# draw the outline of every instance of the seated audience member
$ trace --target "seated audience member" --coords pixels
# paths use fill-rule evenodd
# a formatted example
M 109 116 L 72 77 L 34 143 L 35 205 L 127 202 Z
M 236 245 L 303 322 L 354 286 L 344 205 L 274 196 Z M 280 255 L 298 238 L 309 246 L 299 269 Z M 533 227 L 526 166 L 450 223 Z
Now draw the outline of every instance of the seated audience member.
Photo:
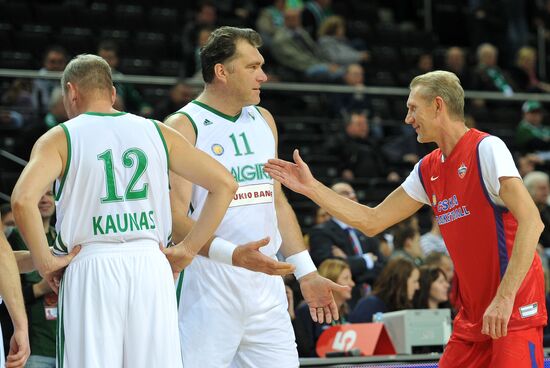
M 419 269 L 420 273 L 419 282 L 419 288 L 416 292 L 413 298 L 413 302 L 414 308 L 421 309 L 435 309 L 449 307 L 447 303 L 449 299 L 449 292 L 450 284 L 443 270 L 434 266 L 421 266 Z
M 333 14 L 332 10 L 330 8 L 332 0 L 313 0 L 305 2 L 304 7 L 301 16 L 301 23 L 303 24 L 304 28 L 309 34 L 313 39 L 317 36 L 319 28 L 325 19 Z M 299 1 L 295 3 L 302 2 Z
M 206 28 L 216 29 L 218 22 L 218 11 L 217 4 L 208 0 L 205 0 L 198 2 L 197 7 L 193 14 L 188 18 L 184 24 L 181 36 L 181 40 L 183 60 L 186 66 L 184 71 L 185 75 L 190 77 L 197 72 L 195 62 L 195 54 L 199 37 L 200 30 Z
M 328 62 L 324 56 L 317 44 L 302 27 L 300 17 L 301 9 L 297 8 L 286 8 L 284 14 L 284 26 L 278 29 L 274 35 L 272 47 L 270 51 L 276 61 L 281 65 L 289 70 L 300 74 L 308 79 L 316 80 L 337 81 L 344 75 L 344 68 L 340 65 Z
M 541 103 L 537 101 L 526 101 L 522 106 L 523 117 L 517 127 L 515 138 L 518 149 L 523 153 L 539 151 L 550 151 L 550 127 L 543 124 L 544 116 L 543 108 Z
M 366 111 L 351 111 L 343 114 L 345 125 L 344 131 L 329 138 L 325 145 L 328 152 L 337 156 L 340 163 L 338 168 L 341 177 L 346 180 L 352 180 L 356 178 L 385 178 L 390 181 L 395 182 L 399 180 L 399 175 L 388 166 L 378 144 L 370 137 L 370 126 L 368 117 Z
M 343 84 L 350 87 L 353 87 L 354 91 L 353 93 L 331 93 L 328 97 L 328 104 L 329 104 L 332 116 L 338 118 L 347 112 L 352 111 L 366 111 L 368 116 L 373 109 L 368 95 L 365 93 L 364 74 L 364 70 L 362 66 L 358 64 L 350 64 L 345 68 L 345 72 L 342 78 Z M 379 134 L 380 138 L 384 134 Z
M 347 302 L 351 297 L 351 292 L 347 291 L 342 293 L 334 293 L 334 299 L 340 314 L 340 319 L 329 324 L 325 323 L 321 324 L 314 322 L 311 317 L 308 305 L 304 303 L 296 309 L 296 320 L 294 324 L 296 335 L 301 337 L 297 341 L 299 355 L 303 357 L 313 357 L 317 356 L 315 349 L 317 341 L 322 332 L 333 325 L 347 323 L 348 314 L 349 312 Z M 341 285 L 348 286 L 352 289 L 355 284 L 352 278 L 349 266 L 345 261 L 337 259 L 327 259 L 319 266 L 318 271 L 320 275 Z
M 375 238 L 370 238 L 352 227 L 334 218 L 331 218 L 323 224 L 314 227 L 310 232 L 309 236 L 310 246 L 310 253 L 315 264 L 319 265 L 327 259 L 336 257 L 346 260 L 351 270 L 356 286 L 353 291 L 353 298 L 350 304 L 354 306 L 358 299 L 361 297 L 366 284 L 372 285 L 379 275 L 385 264 L 383 256 L 379 252 L 379 241 Z M 335 184 L 331 187 L 335 192 L 353 201 L 358 201 L 354 189 L 347 183 L 341 182 Z
M 356 50 L 346 36 L 346 25 L 343 17 L 339 16 L 330 16 L 324 20 L 319 29 L 318 34 L 318 45 L 328 61 L 342 65 L 346 65 L 364 63 L 369 61 L 370 55 L 368 51 L 362 51 Z
M 471 70 L 466 63 L 466 59 L 465 54 L 462 48 L 454 46 L 447 49 L 445 53 L 445 64 L 443 69 L 451 72 L 455 73 L 460 80 L 462 87 L 466 90 L 472 88 L 472 80 L 473 78 Z
M 266 47 L 270 48 L 272 44 L 272 40 L 276 32 L 279 28 L 283 26 L 284 22 L 284 18 L 285 0 L 273 0 L 273 5 L 267 6 L 260 10 L 259 14 L 256 21 L 256 30 L 259 32 Z
M 115 102 L 115 108 L 120 110 L 120 107 L 129 112 L 137 113 L 143 116 L 149 116 L 153 112 L 152 108 L 143 98 L 139 91 L 133 85 L 128 83 L 114 82 L 117 94 L 117 102 Z M 119 63 L 119 49 L 117 44 L 113 41 L 109 40 L 104 40 L 98 46 L 98 55 L 105 59 L 111 68 L 113 76 L 122 75 L 122 73 L 117 70 Z
M 401 257 L 390 260 L 378 278 L 374 286 L 372 294 L 361 299 L 350 314 L 349 321 L 353 323 L 359 323 L 372 322 L 374 314 L 413 308 L 412 300 L 415 293 L 419 286 L 419 271 L 417 266 L 411 260 Z
M 400 258 L 400 257 L 408 259 L 413 262 L 417 266 L 423 265 L 423 258 L 424 254 L 420 245 L 420 233 L 416 227 L 408 225 L 403 226 L 397 226 L 394 231 L 393 238 L 394 251 L 391 258 Z
M 32 81 L 28 79 L 15 79 L 3 94 L 0 102 L 4 107 L 10 111 L 14 111 L 24 116 L 32 116 L 34 112 L 33 100 L 32 89 L 33 91 Z
M 155 106 L 153 115 L 155 119 L 163 121 L 164 119 L 175 111 L 178 111 L 182 107 L 192 100 L 195 94 L 190 86 L 189 86 L 183 81 L 178 81 L 170 90 L 169 94 L 169 98 L 164 99 Z
M 15 221 L 12 210 L 11 205 L 12 204 L 7 203 L 5 204 L 0 205 L 0 217 L 1 221 L 6 237 L 8 237 L 15 225 Z
M 535 93 L 540 92 L 550 92 L 550 84 L 540 81 L 537 72 L 537 52 L 535 48 L 528 46 L 524 46 L 519 49 L 517 53 L 515 65 L 510 70 L 510 76 L 514 83 L 515 87 L 521 92 L 531 92 Z
M 437 220 L 434 215 L 432 211 L 430 211 L 431 227 L 430 231 L 424 234 L 420 238 L 420 245 L 422 249 L 424 256 L 432 252 L 439 252 L 448 254 L 448 251 L 446 247 L 438 225 Z
M 454 266 L 452 261 L 450 257 L 447 253 L 439 252 L 429 252 L 424 258 L 424 266 L 431 266 L 436 267 L 442 270 L 445 274 L 448 281 L 452 282 L 454 275 Z
M 512 82 L 509 77 L 497 64 L 498 58 L 498 51 L 496 47 L 488 43 L 484 43 L 478 47 L 477 52 L 478 63 L 475 69 L 473 88 L 485 91 L 501 91 L 505 96 L 509 96 L 513 95 L 514 91 L 512 86 Z
M 33 97 L 33 105 L 36 110 L 41 116 L 46 113 L 51 94 L 54 88 L 59 87 L 59 81 L 54 79 L 35 79 L 33 82 L 33 87 L 32 91 Z M 63 72 L 67 63 L 68 56 L 66 51 L 63 47 L 55 45 L 48 47 L 44 55 L 42 68 L 39 71 L 40 74 L 44 74 L 47 72 Z
M 44 119 L 45 126 L 49 129 L 55 126 L 68 120 L 68 118 L 63 102 L 63 98 L 61 88 L 57 86 L 52 92 L 48 107 L 48 112 Z
M 550 185 L 549 176 L 547 173 L 539 171 L 532 171 L 523 178 L 524 184 L 536 205 L 539 210 L 541 218 L 545 226 L 543 231 L 538 242 L 545 248 L 550 249 L 550 207 L 548 203 L 550 192 Z

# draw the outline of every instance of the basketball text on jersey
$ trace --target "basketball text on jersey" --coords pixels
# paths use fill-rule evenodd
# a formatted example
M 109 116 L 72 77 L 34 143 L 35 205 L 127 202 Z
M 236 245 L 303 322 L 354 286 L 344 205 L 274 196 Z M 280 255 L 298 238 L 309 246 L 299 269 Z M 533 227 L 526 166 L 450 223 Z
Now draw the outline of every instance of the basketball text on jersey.
M 463 217 L 470 215 L 470 213 L 467 208 L 467 206 L 459 206 L 459 202 L 456 195 L 453 195 L 451 198 L 442 200 L 437 203 L 437 213 L 441 212 L 451 210 L 451 211 L 444 213 L 440 215 L 436 215 L 436 219 L 439 226 L 456 220 Z M 431 197 L 435 198 L 435 194 Z
M 115 214 L 113 215 L 109 214 L 105 216 L 93 216 L 92 221 L 93 231 L 94 235 L 114 233 L 124 233 L 130 231 L 152 230 L 156 228 L 154 219 L 155 215 L 153 210 L 149 211 L 150 212 L 130 213 Z

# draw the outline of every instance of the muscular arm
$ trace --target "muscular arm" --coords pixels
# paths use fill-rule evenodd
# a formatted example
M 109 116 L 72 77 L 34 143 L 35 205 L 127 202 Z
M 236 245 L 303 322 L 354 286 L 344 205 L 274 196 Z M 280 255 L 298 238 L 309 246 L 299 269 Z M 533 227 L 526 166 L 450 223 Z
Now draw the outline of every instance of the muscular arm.
M 422 207 L 422 203 L 411 198 L 401 186 L 395 190 L 379 205 L 373 208 L 357 203 L 337 194 L 314 178 L 307 165 L 301 158 L 297 149 L 294 153 L 294 163 L 278 159 L 269 160 L 264 169 L 274 178 L 289 188 L 310 198 L 321 207 L 325 208 L 332 216 L 359 230 L 365 234 L 372 237 L 392 225 L 412 215 Z
M 544 227 L 537 209 L 527 190 L 519 178 L 500 178 L 501 186 L 499 195 L 518 222 L 518 226 L 513 249 L 507 268 L 500 285 L 496 294 L 505 297 L 514 298 L 524 278 L 532 263 L 539 237 Z
M 67 143 L 62 128 L 58 126 L 52 129 L 38 140 L 32 150 L 30 160 L 21 175 L 13 191 L 12 198 L 12 208 L 17 225 L 31 253 L 36 268 L 43 275 L 54 259 L 50 251 L 44 229 L 41 216 L 37 205 L 41 197 L 52 184 L 55 179 L 61 175 L 65 166 L 67 154 Z
M 170 159 L 170 170 L 175 174 L 208 190 L 207 198 L 195 226 L 186 234 L 185 240 L 196 254 L 210 238 L 220 223 L 238 187 L 232 175 L 218 162 L 203 152 L 192 146 L 190 142 L 175 130 L 162 124 L 161 129 L 167 143 Z

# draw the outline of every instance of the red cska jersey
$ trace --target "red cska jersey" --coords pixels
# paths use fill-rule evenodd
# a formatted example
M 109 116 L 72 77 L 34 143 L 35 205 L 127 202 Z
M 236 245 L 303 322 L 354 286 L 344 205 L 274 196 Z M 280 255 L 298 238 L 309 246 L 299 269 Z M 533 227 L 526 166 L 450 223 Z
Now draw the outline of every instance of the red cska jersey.
M 496 291 L 505 272 L 512 252 L 518 222 L 505 207 L 495 205 L 490 198 L 482 178 L 479 156 L 479 144 L 488 134 L 471 128 L 459 141 L 449 157 L 444 158 L 440 149 L 435 150 L 422 159 L 418 167 L 420 180 L 429 199 L 446 245 L 453 261 L 458 279 L 458 294 L 460 309 L 454 323 L 454 333 L 458 337 L 472 341 L 481 341 L 491 337 L 481 334 L 483 314 L 495 295 Z M 510 331 L 530 328 L 545 325 L 547 320 L 545 302 L 544 276 L 540 258 L 536 256 L 516 296 L 513 310 L 508 327 Z

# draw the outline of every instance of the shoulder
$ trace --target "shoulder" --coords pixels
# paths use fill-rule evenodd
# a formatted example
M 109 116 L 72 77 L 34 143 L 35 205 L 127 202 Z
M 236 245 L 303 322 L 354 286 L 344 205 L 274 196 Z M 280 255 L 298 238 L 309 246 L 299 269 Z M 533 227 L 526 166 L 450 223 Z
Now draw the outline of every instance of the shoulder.
M 273 133 L 274 136 L 277 137 L 277 129 L 274 117 L 273 116 L 268 110 L 260 106 L 254 106 L 254 107 L 261 115 L 271 129 Z
M 196 125 L 191 116 L 187 113 L 183 111 L 179 111 L 170 115 L 165 119 L 164 124 L 160 124 L 163 134 L 167 127 L 168 127 L 176 131 L 181 134 L 191 142 L 195 143 L 197 135 L 197 129 Z

